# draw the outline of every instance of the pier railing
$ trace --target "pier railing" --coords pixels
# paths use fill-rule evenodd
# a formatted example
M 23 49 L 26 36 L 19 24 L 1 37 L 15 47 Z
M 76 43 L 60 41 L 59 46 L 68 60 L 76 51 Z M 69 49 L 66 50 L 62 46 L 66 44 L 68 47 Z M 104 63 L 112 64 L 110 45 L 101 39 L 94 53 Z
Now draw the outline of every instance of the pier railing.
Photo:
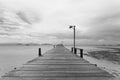
M 72 46 L 71 51 L 72 52 L 75 54 L 76 54 L 76 56 L 79 51 L 79 55 L 82 59 L 83 57 L 83 49 L 77 48 L 75 48 L 75 50 L 74 49 Z M 74 51 L 74 53 L 73 51 L 74 50 Z
M 75 52 L 73 47 L 72 46 L 71 51 L 71 52 L 77 55 L 78 53 L 80 57 L 83 58 L 83 49 L 77 48 L 75 48 Z M 42 56 L 41 52 L 41 48 L 39 48 L 38 51 L 38 55 L 39 57 Z M 54 47 L 55 49 L 55 46 Z

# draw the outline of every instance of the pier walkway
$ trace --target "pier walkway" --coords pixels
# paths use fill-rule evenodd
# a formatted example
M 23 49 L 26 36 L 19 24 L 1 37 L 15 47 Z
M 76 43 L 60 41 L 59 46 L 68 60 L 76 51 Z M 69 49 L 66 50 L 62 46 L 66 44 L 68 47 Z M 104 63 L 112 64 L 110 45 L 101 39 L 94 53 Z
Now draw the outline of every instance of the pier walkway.
M 113 76 L 107 72 L 99 68 L 94 64 L 89 63 L 89 62 L 82 58 L 72 53 L 66 48 L 62 45 L 58 44 L 60 45 L 55 46 L 57 47 L 50 50 L 45 53 L 40 57 L 38 57 L 30 61 L 29 61 L 21 67 L 18 69 L 14 69 L 16 70 L 11 71 L 3 76 L 2 77 L 0 80 L 111 80 L 111 79 Z

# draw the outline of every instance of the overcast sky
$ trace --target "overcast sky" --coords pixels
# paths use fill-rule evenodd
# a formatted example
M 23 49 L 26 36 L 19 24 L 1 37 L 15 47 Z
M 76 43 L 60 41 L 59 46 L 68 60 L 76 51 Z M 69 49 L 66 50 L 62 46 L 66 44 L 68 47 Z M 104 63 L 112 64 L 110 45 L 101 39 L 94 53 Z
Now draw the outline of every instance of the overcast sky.
M 45 42 L 52 43 L 58 43 L 62 41 L 64 42 L 62 43 L 70 43 L 72 42 L 73 30 L 69 29 L 69 25 L 76 25 L 76 33 L 77 43 L 81 44 L 85 43 L 86 44 L 113 44 L 120 43 L 120 0 L 0 0 L 0 41 L 1 43 L 12 42 L 29 43 L 27 42 L 47 43 Z

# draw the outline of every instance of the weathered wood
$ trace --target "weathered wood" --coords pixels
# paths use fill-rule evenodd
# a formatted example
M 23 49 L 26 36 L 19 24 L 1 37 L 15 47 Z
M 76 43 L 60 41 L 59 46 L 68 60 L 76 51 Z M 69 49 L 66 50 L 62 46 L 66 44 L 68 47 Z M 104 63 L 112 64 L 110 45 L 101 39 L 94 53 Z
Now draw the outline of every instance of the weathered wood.
M 77 54 L 77 48 L 74 49 L 74 54 Z
M 108 77 L 4 77 L 3 80 L 111 80 L 113 79 L 109 79 Z
M 89 63 L 89 62 L 84 59 L 79 57 L 76 55 L 72 53 L 66 48 L 62 45 L 57 45 L 56 47 L 50 50 L 40 57 L 38 57 L 32 60 L 27 62 L 27 63 L 23 65 L 23 67 L 18 68 L 12 71 L 11 71 L 3 76 L 1 80 L 108 80 L 113 78 L 113 76 L 107 72 L 99 68 L 94 64 Z
M 40 57 L 41 55 L 41 48 L 39 48 L 38 56 Z
M 83 58 L 83 49 L 80 49 L 80 57 Z
M 72 46 L 71 51 L 72 53 L 74 48 Z

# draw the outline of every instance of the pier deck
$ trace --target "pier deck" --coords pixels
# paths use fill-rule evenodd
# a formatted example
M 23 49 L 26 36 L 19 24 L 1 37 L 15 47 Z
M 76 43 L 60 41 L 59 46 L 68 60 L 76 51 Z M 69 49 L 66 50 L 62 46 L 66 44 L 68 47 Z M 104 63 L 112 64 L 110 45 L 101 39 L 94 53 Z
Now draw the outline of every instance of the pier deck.
M 113 76 L 107 72 L 99 68 L 94 64 L 89 63 L 89 62 L 84 59 L 77 56 L 69 51 L 68 49 L 61 45 L 57 45 L 56 48 L 54 48 L 50 50 L 45 53 L 40 57 L 38 57 L 30 61 L 29 61 L 20 68 L 15 70 L 11 71 L 3 76 L 2 77 L 0 80 L 111 80 L 111 79 Z

